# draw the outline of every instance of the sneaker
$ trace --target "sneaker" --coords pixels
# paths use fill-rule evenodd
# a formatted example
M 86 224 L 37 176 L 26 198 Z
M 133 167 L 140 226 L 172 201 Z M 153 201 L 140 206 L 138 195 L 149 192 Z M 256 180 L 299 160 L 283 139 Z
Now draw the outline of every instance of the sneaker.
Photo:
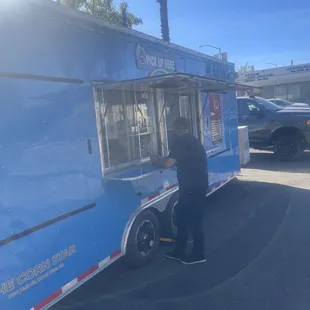
M 181 261 L 181 259 L 182 255 L 178 252 L 174 250 L 175 251 L 167 252 L 165 253 L 165 257 L 170 258 L 168 259 L 173 259 Z
M 188 256 L 185 256 L 180 259 L 180 261 L 184 264 L 189 265 L 201 263 L 205 263 L 206 262 L 206 258 L 203 256 L 197 256 L 192 255 Z

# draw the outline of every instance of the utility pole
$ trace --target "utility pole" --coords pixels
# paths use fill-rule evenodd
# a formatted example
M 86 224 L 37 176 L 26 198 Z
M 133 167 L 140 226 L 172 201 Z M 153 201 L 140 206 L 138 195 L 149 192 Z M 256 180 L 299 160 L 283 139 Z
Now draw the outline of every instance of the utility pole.
M 273 78 L 274 93 L 274 99 L 276 99 L 276 82 L 274 77 Z M 273 63 L 268 63 L 270 62 L 264 64 L 266 64 L 273 65 L 276 69 L 278 67 L 277 64 Z

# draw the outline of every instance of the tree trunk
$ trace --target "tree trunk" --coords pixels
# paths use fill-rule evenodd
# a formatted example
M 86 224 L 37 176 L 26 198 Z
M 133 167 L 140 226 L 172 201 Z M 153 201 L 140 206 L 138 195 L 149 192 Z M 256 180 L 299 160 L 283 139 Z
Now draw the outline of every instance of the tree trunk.
M 160 11 L 161 27 L 162 39 L 165 41 L 170 42 L 170 35 L 168 17 L 168 11 L 167 0 L 157 0 L 157 1 L 160 5 Z

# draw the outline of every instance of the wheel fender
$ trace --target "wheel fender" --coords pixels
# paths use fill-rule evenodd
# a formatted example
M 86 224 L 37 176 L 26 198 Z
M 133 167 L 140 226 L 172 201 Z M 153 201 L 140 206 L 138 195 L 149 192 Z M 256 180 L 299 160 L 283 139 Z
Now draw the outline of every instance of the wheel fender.
M 279 136 L 284 135 L 295 134 L 299 135 L 303 140 L 304 138 L 304 136 L 302 132 L 299 128 L 292 126 L 278 126 L 272 130 L 270 138 L 270 142 L 274 142 Z
M 159 196 L 148 203 L 140 205 L 133 213 L 130 217 L 125 227 L 122 238 L 121 247 L 121 252 L 124 256 L 125 255 L 127 251 L 127 247 L 129 235 L 134 222 L 139 215 L 140 214 L 145 210 L 149 208 L 151 208 L 157 210 L 156 205 L 160 200 L 174 193 L 178 190 L 177 186 L 171 193 L 171 191 Z

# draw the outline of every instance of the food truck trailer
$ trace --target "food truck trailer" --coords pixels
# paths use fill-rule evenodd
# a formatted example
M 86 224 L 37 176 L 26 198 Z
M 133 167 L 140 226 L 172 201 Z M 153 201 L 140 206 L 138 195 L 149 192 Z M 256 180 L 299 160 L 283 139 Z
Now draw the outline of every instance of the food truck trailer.
M 200 139 L 208 155 L 209 195 L 234 178 L 240 170 L 236 102 L 236 89 L 241 86 L 234 83 L 234 65 L 120 26 L 113 25 L 49 0 L 12 0 L 1 2 L 0 15 L 0 118 L 0 310 L 36 310 L 48 308 L 119 258 L 123 256 L 135 265 L 142 265 L 149 261 L 158 247 L 160 235 L 175 234 L 174 209 L 178 199 L 178 185 L 175 168 L 159 169 L 150 164 L 150 154 L 167 155 L 173 141 L 172 124 L 175 117 L 182 116 L 189 118 L 192 133 Z

